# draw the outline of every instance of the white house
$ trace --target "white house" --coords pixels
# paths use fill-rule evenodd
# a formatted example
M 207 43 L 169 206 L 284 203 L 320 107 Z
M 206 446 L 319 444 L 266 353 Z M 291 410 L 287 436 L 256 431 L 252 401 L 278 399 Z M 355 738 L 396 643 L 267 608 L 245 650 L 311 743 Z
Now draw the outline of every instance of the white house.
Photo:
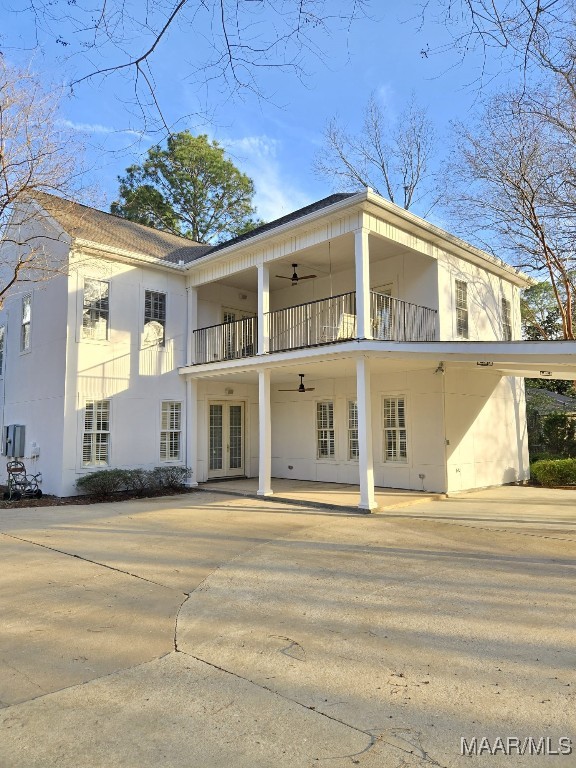
M 102 467 L 152 467 L 168 462 L 192 467 L 194 483 L 236 476 L 258 477 L 259 495 L 273 493 L 273 477 L 360 484 L 360 508 L 374 508 L 374 486 L 448 492 L 513 482 L 529 477 L 523 376 L 576 378 L 575 342 L 520 342 L 519 291 L 531 281 L 517 270 L 369 191 L 334 195 L 218 246 L 203 246 L 47 194 L 36 198 L 34 218 L 11 229 L 62 266 L 61 273 L 44 282 L 16 284 L 0 313 L 0 356 L 3 435 L 11 424 L 25 426 L 24 458 L 31 472 L 42 472 L 44 492 L 71 496 L 78 476 Z M 2 261 L 5 271 L 14 257 L 13 246 L 4 243 Z

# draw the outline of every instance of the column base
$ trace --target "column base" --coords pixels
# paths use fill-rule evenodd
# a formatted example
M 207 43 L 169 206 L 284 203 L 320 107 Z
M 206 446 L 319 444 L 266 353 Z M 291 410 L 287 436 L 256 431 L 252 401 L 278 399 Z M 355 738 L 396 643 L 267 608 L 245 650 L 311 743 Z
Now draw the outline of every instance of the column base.
M 372 512 L 372 511 L 377 509 L 379 505 L 375 503 L 371 504 L 362 504 L 362 503 L 358 505 L 358 508 L 364 511 L 368 512 Z
M 258 489 L 257 494 L 259 496 L 265 496 L 265 497 L 274 495 L 274 492 L 271 490 L 264 490 Z

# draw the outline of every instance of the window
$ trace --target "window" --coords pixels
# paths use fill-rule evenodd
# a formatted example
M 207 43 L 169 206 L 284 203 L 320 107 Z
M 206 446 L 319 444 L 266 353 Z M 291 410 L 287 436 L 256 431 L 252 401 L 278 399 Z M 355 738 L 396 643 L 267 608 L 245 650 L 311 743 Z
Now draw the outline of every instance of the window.
M 110 415 L 110 400 L 88 400 L 85 407 L 82 462 L 84 466 L 107 466 L 109 462 Z
M 358 416 L 357 401 L 348 401 L 348 460 L 357 460 L 359 456 L 358 427 Z
M 31 309 L 32 297 L 30 293 L 22 298 L 21 332 L 20 349 L 23 352 L 30 349 L 31 339 Z
M 456 333 L 458 337 L 467 339 L 469 331 L 468 326 L 468 312 L 467 289 L 467 283 L 456 279 Z
M 384 398 L 384 460 L 388 462 L 407 462 L 407 441 L 406 418 L 405 399 L 403 396 Z
M 84 284 L 83 310 L 82 327 L 82 337 L 86 339 L 104 340 L 108 339 L 109 310 L 109 282 L 92 279 L 85 279 Z
M 179 461 L 181 457 L 181 402 L 165 401 L 162 402 L 161 421 L 160 450 L 160 461 L 167 462 Z
M 166 307 L 166 294 L 158 292 L 146 290 L 145 295 L 144 324 L 144 344 L 149 345 L 155 344 L 163 346 L 165 341 Z
M 333 407 L 333 402 L 317 402 L 317 458 L 334 458 L 335 454 L 334 408 Z
M 4 360 L 5 338 L 5 326 L 0 326 L 0 376 L 2 376 L 4 372 Z
M 507 299 L 502 297 L 502 319 L 503 339 L 507 341 L 512 340 L 511 307 L 511 302 Z

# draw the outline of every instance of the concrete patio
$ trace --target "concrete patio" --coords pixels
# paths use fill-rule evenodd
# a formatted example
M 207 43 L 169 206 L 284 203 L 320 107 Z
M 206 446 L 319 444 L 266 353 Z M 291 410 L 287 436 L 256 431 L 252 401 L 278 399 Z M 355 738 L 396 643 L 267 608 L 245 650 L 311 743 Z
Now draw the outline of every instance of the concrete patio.
M 354 485 L 276 478 L 272 478 L 273 495 L 269 497 L 275 501 L 307 506 L 313 505 L 320 508 L 337 509 L 348 512 L 366 513 L 358 508 L 360 497 L 359 485 Z M 444 498 L 444 494 L 440 494 L 390 488 L 377 488 L 375 494 L 378 507 L 374 512 L 401 508 L 423 502 Z M 198 489 L 219 493 L 245 496 L 251 498 L 257 498 L 258 478 L 239 478 L 201 483 Z

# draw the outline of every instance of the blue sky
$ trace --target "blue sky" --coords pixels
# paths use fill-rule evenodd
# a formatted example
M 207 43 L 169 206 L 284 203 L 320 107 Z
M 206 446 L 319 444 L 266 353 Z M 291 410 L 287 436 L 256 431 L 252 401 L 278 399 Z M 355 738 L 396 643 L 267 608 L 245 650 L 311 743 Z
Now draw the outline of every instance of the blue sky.
M 352 130 L 360 125 L 363 107 L 372 92 L 391 116 L 398 114 L 412 93 L 429 111 L 439 135 L 447 138 L 450 119 L 469 120 L 479 98 L 478 79 L 482 63 L 481 55 L 471 52 L 462 60 L 455 49 L 436 56 L 422 57 L 422 48 L 450 47 L 450 36 L 444 27 L 430 23 L 421 28 L 418 19 L 420 2 L 373 2 L 369 17 L 355 21 L 350 30 L 343 28 L 317 37 L 319 52 L 304 59 L 305 78 L 276 70 L 259 73 L 259 89 L 270 98 L 260 98 L 249 92 L 228 99 L 214 83 L 208 88 L 199 87 L 186 78 L 192 47 L 195 54 L 210 43 L 208 30 L 204 29 L 204 39 L 176 27 L 160 45 L 152 62 L 158 92 L 167 121 L 176 128 L 206 133 L 222 142 L 238 166 L 255 180 L 258 214 L 267 221 L 333 192 L 329 183 L 314 176 L 312 162 L 321 144 L 323 127 L 333 115 Z M 106 209 L 117 191 L 117 177 L 130 163 L 137 162 L 158 136 L 144 130 L 131 105 L 130 86 L 127 77 L 114 76 L 86 81 L 75 88 L 74 96 L 63 101 L 62 121 L 82 136 L 87 148 L 90 182 L 97 188 L 100 206 Z M 36 48 L 29 47 L 33 37 L 30 15 L 16 12 L 25 3 L 5 3 L 4 19 L 8 22 L 0 38 L 6 58 L 19 63 L 32 60 L 32 66 L 41 71 L 47 80 L 62 82 L 88 66 L 76 58 L 66 59 L 67 49 L 55 43 L 53 34 L 40 32 Z M 112 64 L 118 59 L 104 50 L 97 66 Z M 333 0 L 334 9 L 349 7 L 347 0 Z M 484 94 L 494 85 L 487 76 Z M 194 116 L 209 109 L 210 118 Z M 61 30 L 63 38 L 67 32 L 65 24 Z

